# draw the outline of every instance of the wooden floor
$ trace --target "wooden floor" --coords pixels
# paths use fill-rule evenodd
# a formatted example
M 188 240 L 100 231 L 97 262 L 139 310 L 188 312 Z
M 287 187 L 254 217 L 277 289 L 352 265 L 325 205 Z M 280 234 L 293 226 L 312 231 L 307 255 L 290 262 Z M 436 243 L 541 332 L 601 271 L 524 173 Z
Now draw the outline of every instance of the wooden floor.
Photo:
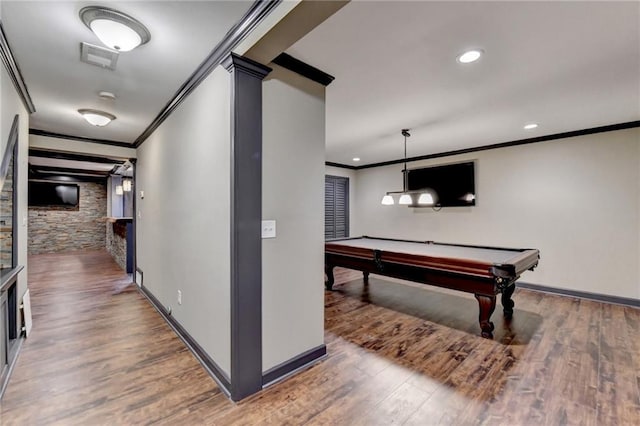
M 517 289 L 514 319 L 507 325 L 496 309 L 494 340 L 481 339 L 477 319 L 477 302 L 466 294 L 434 291 L 431 287 L 401 284 L 372 276 L 367 289 L 358 274 L 343 270 L 336 273 L 337 290 L 326 294 L 326 339 L 329 357 L 319 364 L 240 403 L 230 402 L 149 304 L 132 286 L 119 295 L 112 292 L 126 277 L 105 252 L 85 252 L 66 255 L 37 255 L 28 260 L 34 327 L 23 348 L 0 409 L 0 425 L 27 425 L 204 424 L 231 425 L 239 424 L 384 425 L 492 424 L 515 425 L 559 424 L 600 425 L 640 425 L 640 310 Z

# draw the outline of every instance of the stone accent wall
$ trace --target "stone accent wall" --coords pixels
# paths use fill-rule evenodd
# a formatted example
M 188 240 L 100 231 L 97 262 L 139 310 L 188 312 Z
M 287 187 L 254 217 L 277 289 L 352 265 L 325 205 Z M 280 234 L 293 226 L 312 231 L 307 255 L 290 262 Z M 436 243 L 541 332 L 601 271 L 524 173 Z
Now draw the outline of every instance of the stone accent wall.
M 49 253 L 87 249 L 92 250 L 105 248 L 106 239 L 105 234 L 105 222 L 107 202 L 106 183 L 79 183 L 79 209 L 36 207 L 29 207 L 28 249 L 30 254 Z
M 106 248 L 118 265 L 126 272 L 126 237 L 115 231 L 118 226 L 126 226 L 126 224 L 121 224 L 108 222 L 106 225 Z

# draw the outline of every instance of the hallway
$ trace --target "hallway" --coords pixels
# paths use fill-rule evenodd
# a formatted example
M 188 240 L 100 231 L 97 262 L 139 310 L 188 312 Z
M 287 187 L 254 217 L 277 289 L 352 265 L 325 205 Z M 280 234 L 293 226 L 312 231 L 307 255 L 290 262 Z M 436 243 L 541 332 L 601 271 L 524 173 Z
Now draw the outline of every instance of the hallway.
M 121 293 L 114 296 L 114 288 L 128 278 L 105 251 L 83 251 L 70 254 L 46 254 L 31 256 L 29 260 L 29 278 L 34 326 L 31 334 L 25 342 L 1 405 L 0 424 L 126 424 L 183 418 L 188 414 L 193 421 L 197 421 L 197 407 L 203 402 L 223 401 L 223 405 L 232 406 L 197 361 L 144 297 L 131 286 Z

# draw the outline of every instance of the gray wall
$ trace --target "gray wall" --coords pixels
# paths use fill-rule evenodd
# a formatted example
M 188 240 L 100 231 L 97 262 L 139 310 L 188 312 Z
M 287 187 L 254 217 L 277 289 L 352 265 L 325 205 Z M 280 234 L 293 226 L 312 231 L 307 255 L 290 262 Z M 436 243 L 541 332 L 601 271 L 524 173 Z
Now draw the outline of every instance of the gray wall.
M 99 250 L 105 248 L 105 217 L 107 213 L 107 200 L 106 183 L 78 183 L 79 189 L 79 208 L 75 210 L 60 208 L 36 207 L 29 207 L 29 241 L 28 246 L 29 254 L 33 254 L 63 252 L 88 249 L 89 250 Z
M 137 265 L 143 272 L 143 283 L 165 307 L 171 307 L 173 316 L 226 373 L 230 374 L 230 101 L 230 75 L 223 67 L 218 67 L 171 115 L 138 150 L 136 193 L 137 213 Z M 182 290 L 182 305 L 177 304 L 177 291 Z M 140 191 L 144 191 L 144 198 L 140 198 Z
M 381 206 L 380 201 L 384 192 L 402 186 L 401 164 L 357 171 L 357 196 L 352 204 L 359 233 L 376 236 L 487 245 L 537 248 L 541 250 L 540 266 L 533 272 L 525 272 L 521 281 L 555 287 L 640 299 L 640 128 L 617 131 L 410 163 L 409 168 L 476 159 L 476 207 L 443 208 L 439 213 L 427 208 L 415 209 L 399 206 Z
M 325 115 L 324 89 L 307 91 L 302 87 L 288 84 L 270 77 L 263 84 L 263 220 L 276 220 L 277 238 L 263 240 L 262 248 L 263 282 L 263 372 L 323 343 L 324 333 L 324 273 L 323 269 L 324 243 L 324 183 Z

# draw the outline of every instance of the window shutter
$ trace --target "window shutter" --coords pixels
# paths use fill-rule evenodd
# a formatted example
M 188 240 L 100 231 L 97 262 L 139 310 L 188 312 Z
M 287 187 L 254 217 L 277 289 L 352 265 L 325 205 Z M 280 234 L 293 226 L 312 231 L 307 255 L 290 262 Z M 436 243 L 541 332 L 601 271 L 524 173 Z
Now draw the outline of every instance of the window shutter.
M 348 190 L 348 178 L 344 177 L 330 176 L 325 176 L 325 239 L 348 237 L 349 233 L 348 220 L 349 215 Z

